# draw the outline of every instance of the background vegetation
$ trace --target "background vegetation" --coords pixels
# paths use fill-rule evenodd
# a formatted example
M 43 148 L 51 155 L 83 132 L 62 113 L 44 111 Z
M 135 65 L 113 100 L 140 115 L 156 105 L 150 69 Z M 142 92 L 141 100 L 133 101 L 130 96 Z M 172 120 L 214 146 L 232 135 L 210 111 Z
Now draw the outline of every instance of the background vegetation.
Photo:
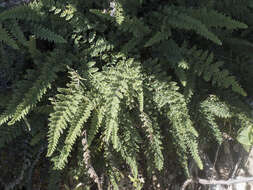
M 197 175 L 208 176 L 204 173 L 200 174 L 193 173 L 192 169 L 205 171 L 206 161 L 202 154 L 209 154 L 211 160 L 215 159 L 213 152 L 228 138 L 237 139 L 248 150 L 253 142 L 252 136 L 253 124 L 250 104 L 253 93 L 251 82 L 253 78 L 252 30 L 253 26 L 253 5 L 251 0 L 191 0 L 120 0 L 108 1 L 102 0 L 92 1 L 64 0 L 37 0 L 25 3 L 2 2 L 0 12 L 0 148 L 1 186 L 6 189 L 122 189 L 124 185 L 129 183 L 127 189 L 156 189 L 174 188 L 172 183 L 182 183 L 184 179 Z M 174 181 L 168 180 L 172 172 Z

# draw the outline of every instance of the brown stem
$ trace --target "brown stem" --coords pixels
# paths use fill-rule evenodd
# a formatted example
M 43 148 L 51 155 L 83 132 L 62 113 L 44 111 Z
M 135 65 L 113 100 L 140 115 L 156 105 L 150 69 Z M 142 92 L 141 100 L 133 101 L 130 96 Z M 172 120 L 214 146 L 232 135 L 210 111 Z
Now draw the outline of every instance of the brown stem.
M 86 168 L 88 171 L 89 176 L 93 179 L 93 181 L 97 184 L 98 190 L 102 190 L 102 183 L 97 174 L 95 170 L 91 164 L 90 161 L 90 152 L 88 148 L 87 138 L 86 131 L 87 130 L 84 130 L 83 135 L 82 143 L 83 147 L 84 154 L 83 152 L 83 158 Z

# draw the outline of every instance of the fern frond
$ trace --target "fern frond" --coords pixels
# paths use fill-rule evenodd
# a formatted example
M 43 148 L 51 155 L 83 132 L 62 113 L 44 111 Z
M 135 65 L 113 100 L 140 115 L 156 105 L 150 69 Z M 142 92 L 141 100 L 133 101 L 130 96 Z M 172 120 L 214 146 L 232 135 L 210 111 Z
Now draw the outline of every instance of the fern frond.
M 216 118 L 220 118 L 227 119 L 232 117 L 232 114 L 229 112 L 231 112 L 228 106 L 223 102 L 219 100 L 217 96 L 211 95 L 213 96 L 210 96 L 200 104 L 200 108 L 201 124 L 203 127 L 208 127 L 209 131 L 210 129 L 212 133 L 219 144 L 221 144 L 223 140 L 222 134 L 219 128 L 219 126 L 216 120 Z
M 33 10 L 29 7 L 25 5 L 20 5 L 22 6 L 16 6 L 1 13 L 0 14 L 0 22 L 8 19 L 12 19 L 14 20 L 16 19 L 29 21 L 36 22 L 40 22 L 42 20 L 42 16 L 37 13 L 37 12 Z
M 199 76 L 203 76 L 203 79 L 208 82 L 211 81 L 213 85 L 217 85 L 220 87 L 227 88 L 231 86 L 232 90 L 237 93 L 242 94 L 240 95 L 246 96 L 246 92 L 244 90 L 236 80 L 234 76 L 230 75 L 229 71 L 220 67 L 224 64 L 220 61 L 215 62 L 213 53 L 209 53 L 208 51 L 198 50 L 196 50 L 196 46 L 190 50 L 186 52 L 188 52 L 186 56 L 189 58 L 190 62 L 193 62 L 193 65 L 191 66 L 191 70 L 196 74 Z
M 211 114 L 203 110 L 202 112 L 201 110 L 201 126 L 209 128 L 206 130 L 211 130 L 212 134 L 215 138 L 215 139 L 220 145 L 223 141 L 223 137 L 218 125 L 216 119 L 213 114 Z
M 13 40 L 7 31 L 0 25 L 0 42 L 2 42 L 6 44 L 15 49 L 18 49 L 18 47 L 15 41 L 16 40 Z
M 41 26 L 42 25 L 36 25 L 34 23 L 31 29 L 31 33 L 32 31 L 33 33 L 36 37 L 41 39 L 46 40 L 57 43 L 66 43 L 66 40 L 61 36 L 57 34 L 56 34 L 48 29 Z
M 58 15 L 62 18 L 63 18 L 67 21 L 71 20 L 74 16 L 75 11 L 76 13 L 76 8 L 70 4 L 67 5 L 63 8 L 65 9 L 57 8 L 56 6 L 52 6 L 50 9 L 50 12 L 52 12 L 56 15 Z
M 69 88 L 63 89 L 59 89 L 57 90 L 61 93 L 57 95 L 56 96 L 56 100 L 52 99 L 51 99 L 54 106 L 54 112 L 50 114 L 49 122 L 49 126 L 48 139 L 49 140 L 48 151 L 47 156 L 51 156 L 55 150 L 56 147 L 61 134 L 62 134 L 63 130 L 67 128 L 68 126 L 68 122 L 71 122 L 74 115 L 77 111 L 78 110 L 78 106 L 83 97 L 82 92 L 82 90 L 78 89 L 82 87 L 78 87 L 79 81 L 80 80 L 75 80 L 73 74 L 72 75 L 72 81 L 66 86 Z
M 167 34 L 164 32 L 158 32 L 153 36 L 145 43 L 144 47 L 149 47 L 157 43 L 159 43 L 159 42 L 168 38 L 168 34 Z
M 77 111 L 76 117 L 72 119 L 74 120 L 70 123 L 70 128 L 67 136 L 65 142 L 68 145 L 72 146 L 74 143 L 78 135 L 80 135 L 83 125 L 87 120 L 89 118 L 94 107 L 93 103 L 88 100 L 87 104 L 86 102 L 87 100 L 83 102 L 81 100 L 80 104 L 81 104 Z
M 0 118 L 0 126 L 9 121 L 10 118 L 11 120 L 12 114 L 13 113 L 3 113 Z
M 24 98 L 24 94 L 26 94 L 33 85 L 33 81 L 36 81 L 38 75 L 36 71 L 32 70 L 27 70 L 27 75 L 25 79 L 29 79 L 27 80 L 22 80 L 17 82 L 15 86 L 14 91 L 9 104 L 7 105 L 5 110 L 1 113 L 0 120 L 0 125 L 7 122 L 12 118 L 14 114 L 17 110 L 17 105 L 19 105 L 21 101 L 22 102 Z
M 166 113 L 167 118 L 171 123 L 173 130 L 171 130 L 172 134 L 174 137 L 180 156 L 182 160 L 182 164 L 187 164 L 187 155 L 188 149 L 196 162 L 199 168 L 202 169 L 203 165 L 198 153 L 198 147 L 197 140 L 198 134 L 193 125 L 189 115 L 187 106 L 186 101 L 183 95 L 178 92 L 178 88 L 174 82 L 162 82 L 156 81 L 150 85 L 157 90 L 153 94 L 153 98 L 152 98 L 159 110 Z M 188 171 L 186 171 L 186 174 L 189 175 Z
M 112 14 L 115 18 L 117 24 L 121 25 L 125 19 L 124 12 L 124 11 L 120 2 L 118 1 L 116 1 L 115 4 L 115 13 Z
M 47 63 L 49 64 L 44 64 L 43 68 L 41 70 L 41 74 L 30 89 L 29 90 L 24 96 L 24 98 L 21 103 L 17 106 L 16 110 L 12 117 L 11 121 L 7 124 L 11 125 L 25 117 L 36 104 L 40 101 L 42 97 L 46 94 L 47 90 L 51 88 L 51 84 L 57 77 L 55 72 L 55 68 L 54 68 L 52 63 Z
M 97 39 L 95 43 L 91 45 L 91 47 L 89 51 L 90 51 L 91 56 L 96 57 L 106 53 L 107 52 L 108 52 L 114 49 L 114 46 L 112 44 L 108 43 L 108 41 L 103 38 L 98 38 L 100 39 Z
M 226 105 L 226 103 L 221 101 L 218 97 L 214 95 L 210 95 L 206 100 L 201 103 L 201 108 L 220 118 L 222 118 L 227 119 L 232 117 L 231 111 L 228 105 Z
M 130 113 L 126 110 L 125 106 L 121 111 L 120 116 L 122 112 L 124 116 L 120 118 L 120 127 L 121 125 L 120 132 L 120 140 L 122 143 L 121 150 L 120 148 L 120 153 L 122 157 L 126 162 L 129 166 L 131 170 L 131 172 L 135 179 L 139 178 L 138 177 L 138 170 L 137 159 L 140 147 L 139 144 L 142 143 L 142 139 L 140 134 L 138 130 L 137 131 L 135 125 L 135 120 L 131 117 Z
M 222 43 L 216 35 L 209 31 L 207 27 L 198 20 L 183 13 L 179 11 L 174 7 L 168 7 L 163 10 L 166 16 L 164 20 L 164 23 L 167 23 L 173 27 L 180 28 L 178 29 L 192 30 L 198 34 L 214 42 L 219 45 L 223 44 Z
M 162 152 L 162 144 L 160 136 L 161 136 L 158 132 L 158 131 L 155 132 L 154 128 L 154 124 L 151 120 L 146 113 L 142 112 L 140 115 L 140 118 L 142 122 L 142 127 L 144 130 L 149 141 L 149 143 L 150 147 L 148 148 L 149 150 L 152 154 L 148 156 L 152 156 L 154 157 L 154 161 L 155 166 L 158 170 L 162 170 L 164 160 Z M 155 129 L 157 129 L 156 127 Z
M 88 137 L 87 141 L 89 147 L 90 146 L 95 136 L 98 132 L 98 131 L 101 126 L 103 120 L 105 116 L 105 108 L 103 107 L 96 109 L 93 111 L 93 116 L 91 122 L 90 127 L 88 131 Z
M 21 28 L 18 24 L 17 21 L 9 21 L 7 25 L 4 26 L 10 31 L 10 32 L 17 40 L 17 41 L 22 43 L 23 45 L 26 41 L 26 39 L 23 32 Z
M 120 109 L 120 100 L 122 97 L 121 93 L 116 91 L 113 97 L 108 102 L 109 104 L 107 109 L 108 115 L 106 119 L 106 125 L 105 138 L 105 142 L 109 143 L 111 140 L 113 145 L 116 150 L 120 150 L 120 144 L 121 144 L 118 137 L 118 116 Z
M 82 131 L 83 125 L 91 115 L 91 111 L 93 110 L 94 106 L 92 102 L 88 100 L 81 100 L 78 108 L 75 115 L 72 119 L 72 121 L 69 121 L 70 123 L 68 134 L 65 140 L 65 144 L 62 151 L 58 158 L 54 163 L 55 163 L 54 167 L 57 169 L 62 169 L 64 168 L 66 163 L 67 163 L 67 159 L 77 138 L 79 136 L 80 136 Z
M 224 27 L 227 29 L 233 30 L 236 29 L 244 29 L 248 27 L 247 25 L 241 22 L 234 20 L 230 17 L 224 15 L 220 13 L 215 10 L 207 10 L 207 8 L 203 7 L 199 8 L 201 9 L 189 9 L 185 10 L 189 16 L 191 16 L 196 19 L 197 19 L 207 26 L 208 27 Z

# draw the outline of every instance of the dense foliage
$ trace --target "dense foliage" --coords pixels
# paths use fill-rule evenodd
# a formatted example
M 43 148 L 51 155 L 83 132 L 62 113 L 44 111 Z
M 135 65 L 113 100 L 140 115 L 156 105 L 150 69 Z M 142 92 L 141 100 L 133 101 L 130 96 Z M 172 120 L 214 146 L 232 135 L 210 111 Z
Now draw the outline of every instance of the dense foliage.
M 5 189 L 17 188 L 24 186 L 28 189 L 34 189 L 35 180 L 44 174 L 44 189 L 58 189 L 64 184 L 66 189 L 82 183 L 79 189 L 88 189 L 94 182 L 99 190 L 105 188 L 119 189 L 118 185 L 125 179 L 129 180 L 135 189 L 153 188 L 149 182 L 154 174 L 159 180 L 165 177 L 172 170 L 176 168 L 178 175 L 190 176 L 188 164 L 194 161 L 201 171 L 203 165 L 199 152 L 199 144 L 214 147 L 222 143 L 224 132 L 237 139 L 247 148 L 253 141 L 251 137 L 253 122 L 249 103 L 253 94 L 251 83 L 253 76 L 252 31 L 253 5 L 250 0 L 217 0 L 120 0 L 108 1 L 102 0 L 92 1 L 64 0 L 36 0 L 29 3 L 16 5 L 10 8 L 0 7 L 0 138 L 1 166 L 3 171 L 1 182 Z M 18 165 L 3 165 L 7 161 Z M 66 178 L 71 181 L 67 185 Z

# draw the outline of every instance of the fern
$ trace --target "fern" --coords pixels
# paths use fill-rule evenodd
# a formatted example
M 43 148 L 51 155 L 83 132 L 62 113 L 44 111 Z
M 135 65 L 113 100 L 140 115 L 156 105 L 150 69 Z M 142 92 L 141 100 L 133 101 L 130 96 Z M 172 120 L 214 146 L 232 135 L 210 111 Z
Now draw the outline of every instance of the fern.
M 31 30 L 35 35 L 38 38 L 45 40 L 51 41 L 57 43 L 66 43 L 66 40 L 59 35 L 58 35 L 47 29 L 42 27 L 43 26 L 33 25 L 33 28 L 32 26 Z
M 87 135 L 88 137 L 87 142 L 89 146 L 90 146 L 95 136 L 98 132 L 98 131 L 102 124 L 103 119 L 105 114 L 105 110 L 104 107 L 100 107 L 102 108 L 94 109 L 94 110 L 92 119 L 89 131 L 88 130 L 88 135 Z
M 169 82 L 168 79 L 163 78 L 161 74 L 159 74 L 161 82 L 159 80 L 155 80 L 153 83 L 149 83 L 146 88 L 149 89 L 156 89 L 152 93 L 151 97 L 157 107 L 171 123 L 172 130 L 171 131 L 176 142 L 177 146 L 179 152 L 178 153 L 182 161 L 181 163 L 183 167 L 187 167 L 187 151 L 189 148 L 191 155 L 194 159 L 200 168 L 202 168 L 202 162 L 198 154 L 198 149 L 197 140 L 198 134 L 193 125 L 189 115 L 187 106 L 186 101 L 183 95 L 178 92 L 178 88 L 174 82 Z M 152 75 L 148 76 L 155 79 L 157 70 L 153 70 L 152 73 L 154 73 L 152 77 Z M 188 171 L 185 170 L 186 174 L 189 175 Z
M 32 84 L 32 82 L 27 80 L 23 80 L 25 81 L 20 81 L 16 84 L 16 88 L 14 88 L 14 92 L 11 98 L 11 103 L 9 103 L 5 110 L 1 113 L 0 120 L 0 125 L 2 125 L 7 122 L 12 118 L 14 113 L 15 113 L 17 105 L 23 100 L 23 96 L 29 89 Z M 27 78 L 33 80 L 35 80 L 36 76 L 36 72 L 32 72 L 30 69 L 28 73 L 27 71 Z
M 148 139 L 150 145 L 149 149 L 151 149 L 148 151 L 152 152 L 152 155 L 154 158 L 155 167 L 159 170 L 162 170 L 163 166 L 163 163 L 164 159 L 162 153 L 162 148 L 161 144 L 162 144 L 160 137 L 160 134 L 155 134 L 154 131 L 152 124 L 152 122 L 144 112 L 142 112 L 140 116 L 141 118 L 142 124 L 143 122 L 142 127 L 144 130 Z M 150 154 L 149 156 L 151 156 Z
M 122 110 L 121 111 L 122 114 L 123 112 L 125 117 L 121 119 L 120 126 L 122 126 L 123 129 L 119 130 L 120 132 L 124 131 L 125 132 L 118 136 L 120 136 L 120 138 L 122 146 L 121 147 L 120 152 L 122 156 L 126 161 L 126 162 L 129 166 L 131 170 L 131 173 L 136 180 L 139 176 L 138 175 L 138 168 L 137 159 L 136 159 L 138 155 L 140 147 L 139 144 L 143 141 L 139 132 L 135 130 L 135 121 L 131 114 L 124 109 Z
M 24 134 L 24 130 L 23 126 L 19 124 L 19 125 L 8 126 L 4 126 L 4 125 L 0 127 L 1 134 L 0 137 L 0 148 L 2 148 L 19 136 L 23 135 Z
M 168 7 L 163 10 L 166 16 L 163 22 L 166 23 L 167 23 L 173 27 L 180 28 L 178 29 L 192 30 L 196 32 L 198 34 L 218 44 L 219 45 L 223 44 L 222 43 L 218 38 L 216 35 L 209 31 L 207 27 L 198 20 L 183 13 L 178 11 L 177 10 L 175 7 Z
M 223 64 L 223 62 L 219 61 L 218 62 L 214 62 L 214 56 L 213 54 L 208 52 L 209 51 L 197 50 L 195 46 L 189 51 L 187 53 L 189 56 L 189 60 L 194 60 L 195 63 L 193 64 L 192 68 L 196 75 L 201 76 L 202 76 L 204 80 L 208 82 L 211 81 L 213 85 L 217 85 L 220 87 L 227 88 L 231 86 L 232 90 L 237 93 L 242 94 L 240 95 L 246 96 L 246 92 L 244 91 L 240 85 L 236 80 L 235 77 L 230 75 L 228 70 L 222 70 L 221 67 Z
M 216 119 L 217 118 L 227 119 L 232 117 L 232 114 L 229 112 L 231 112 L 229 108 L 225 103 L 220 101 L 217 97 L 213 96 L 211 96 L 202 102 L 201 103 L 200 108 L 201 124 L 202 122 L 201 126 L 206 127 L 208 127 L 211 131 L 218 143 L 221 144 L 223 140 L 222 134 L 219 128 L 219 124 Z
M 65 145 L 59 156 L 55 161 L 54 166 L 57 169 L 63 169 L 66 163 L 67 163 L 67 159 L 69 155 L 74 143 L 75 143 L 77 137 L 80 136 L 83 125 L 86 122 L 90 115 L 93 107 L 92 103 L 87 102 L 89 103 L 87 105 L 83 104 L 80 107 L 77 111 L 76 117 L 72 119 L 72 123 L 71 121 L 70 126 L 68 133 L 68 134 L 65 140 Z
M 152 38 L 148 40 L 144 46 L 147 47 L 151 46 L 162 41 L 163 40 L 165 40 L 167 38 L 166 33 L 161 32 L 157 32 Z
M 74 14 L 76 11 L 75 7 L 69 4 L 69 5 L 66 6 L 65 9 L 62 10 L 62 9 L 55 7 L 57 6 L 52 6 L 49 11 L 54 13 L 55 15 L 59 15 L 60 17 L 65 19 L 67 21 L 71 20 L 74 16 Z
M 12 21 L 14 22 L 11 22 L 11 24 L 6 24 L 5 27 L 9 30 L 13 37 L 14 35 L 15 37 L 17 40 L 17 41 L 23 43 L 21 44 L 25 44 L 26 40 L 26 39 L 22 30 L 16 21 Z
M 224 27 L 231 30 L 238 29 L 242 28 L 243 29 L 247 28 L 247 25 L 241 22 L 234 20 L 229 17 L 217 12 L 218 11 L 212 10 L 208 10 L 204 7 L 205 8 L 197 9 L 187 9 L 186 12 L 187 13 L 194 18 L 199 20 L 208 27 Z
M 10 119 L 12 120 L 7 124 L 11 125 L 25 117 L 35 106 L 47 92 L 47 90 L 51 88 L 51 84 L 57 77 L 56 72 L 60 71 L 62 69 L 61 66 L 56 66 L 53 64 L 56 58 L 53 57 L 59 55 L 52 53 L 52 57 L 50 58 L 49 56 L 48 60 L 50 63 L 44 65 L 41 71 L 40 75 L 35 81 L 32 86 L 28 87 L 30 88 L 25 89 L 23 85 L 19 87 L 22 88 L 27 91 L 23 91 L 24 95 L 22 95 L 22 99 L 18 104 L 14 104 L 15 100 L 13 103 L 6 111 L 1 117 L 0 124 L 2 124 L 6 122 Z M 30 77 L 32 76 L 34 80 L 36 76 L 37 75 L 33 72 L 32 72 Z M 30 81 L 27 85 L 31 85 Z M 20 95 L 18 98 L 21 99 Z
M 44 67 L 41 72 L 41 75 L 34 84 L 34 86 L 30 88 L 28 92 L 24 95 L 24 98 L 22 102 L 18 105 L 17 106 L 15 113 L 13 115 L 11 120 L 8 124 L 12 125 L 13 124 L 17 121 L 18 121 L 25 117 L 36 104 L 40 101 L 42 97 L 47 91 L 47 90 L 51 88 L 51 83 L 56 79 L 56 75 L 54 69 L 55 68 L 50 68 L 49 65 L 45 64 Z
M 11 47 L 15 49 L 18 49 L 18 47 L 16 43 L 10 36 L 8 32 L 0 25 L 0 41 L 5 43 Z
M 29 7 L 25 5 L 21 6 L 14 7 L 12 8 L 2 12 L 1 14 L 0 12 L 0 22 L 1 22 L 8 19 L 13 19 L 13 20 L 17 19 L 30 21 L 35 22 L 39 22 L 43 19 L 42 18 L 37 12 L 33 10 Z
M 13 24 L 10 28 L 10 24 L 7 28 L 9 28 L 11 33 L 15 36 L 17 40 L 24 44 L 25 40 L 25 38 L 16 21 L 17 20 L 23 20 L 27 22 L 29 21 L 31 25 L 30 30 L 33 33 L 39 38 L 58 43 L 66 43 L 66 40 L 61 36 L 56 34 L 48 29 L 44 27 L 40 24 L 36 24 L 34 23 L 39 23 L 43 21 L 43 16 L 37 13 L 38 12 L 32 9 L 32 8 L 25 5 L 21 5 L 10 9 L 0 13 L 0 22 L 13 21 Z M 14 48 L 17 49 L 17 45 L 16 44 L 4 31 L 2 28 L 1 32 L 1 36 L 5 36 L 5 40 L 4 42 Z
M 105 136 L 105 140 L 107 143 L 111 140 L 113 145 L 116 150 L 119 150 L 120 148 L 120 143 L 119 141 L 117 131 L 118 133 L 118 124 L 117 119 L 120 106 L 119 107 L 120 99 L 121 94 L 116 91 L 114 96 L 110 101 L 110 106 L 108 106 L 109 110 L 109 115 L 106 121 L 106 128 L 107 128 Z M 117 97 L 118 96 L 120 97 Z
M 245 0 L 239 3 L 228 0 L 220 2 L 203 0 L 199 1 L 133 1 L 117 0 L 109 2 L 105 1 L 63 1 L 44 0 L 31 2 L 26 5 L 20 5 L 4 10 L 0 7 L 0 64 L 2 69 L 11 71 L 11 77 L 0 77 L 0 83 L 8 86 L 0 89 L 3 99 L 0 103 L 0 123 L 1 127 L 0 146 L 4 147 L 8 141 L 12 141 L 24 132 L 30 135 L 28 142 L 36 148 L 48 138 L 47 156 L 54 162 L 54 169 L 65 170 L 60 177 L 60 183 L 70 176 L 73 180 L 87 182 L 90 177 L 101 190 L 102 176 L 104 176 L 103 188 L 122 189 L 120 184 L 127 175 L 134 189 L 150 187 L 149 182 L 154 175 L 160 183 L 164 175 L 170 173 L 182 177 L 179 171 L 174 171 L 165 164 L 173 157 L 173 163 L 179 162 L 187 177 L 192 175 L 188 169 L 188 161 L 194 159 L 200 169 L 204 168 L 198 152 L 199 142 L 222 142 L 223 123 L 229 123 L 231 130 L 225 132 L 234 137 L 239 134 L 238 141 L 247 146 L 252 145 L 252 117 L 245 102 L 253 93 L 250 87 L 251 74 L 251 34 L 252 16 L 250 3 Z M 41 164 L 48 163 L 46 158 L 41 159 Z M 160 189 L 168 188 L 165 184 L 161 184 Z M 52 188 L 52 184 L 44 188 Z M 235 100 L 229 100 L 233 95 Z M 5 97 L 11 95 L 10 99 Z
M 68 89 L 58 89 L 61 94 L 56 95 L 57 100 L 51 99 L 53 106 L 54 110 L 54 111 L 51 115 L 50 113 L 49 134 L 49 143 L 47 156 L 51 156 L 55 150 L 56 147 L 61 134 L 63 130 L 67 128 L 68 124 L 78 109 L 77 107 L 79 103 L 82 99 L 82 91 L 78 89 L 79 78 L 73 78 L 73 81 L 67 85 Z
M 115 13 L 112 13 L 113 16 L 115 16 L 116 23 L 120 25 L 122 24 L 125 18 L 124 13 L 124 9 L 123 11 L 122 5 L 120 1 L 116 1 L 115 4 L 116 4 L 115 7 Z

